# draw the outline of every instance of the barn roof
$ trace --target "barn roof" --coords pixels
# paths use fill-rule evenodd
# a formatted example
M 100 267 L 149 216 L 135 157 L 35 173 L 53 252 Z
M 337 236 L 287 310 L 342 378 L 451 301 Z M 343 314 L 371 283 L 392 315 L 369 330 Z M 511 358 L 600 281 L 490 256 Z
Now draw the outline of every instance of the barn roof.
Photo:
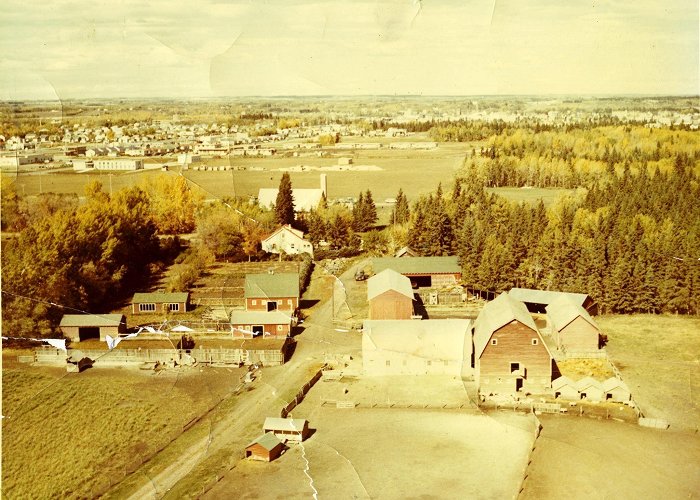
M 132 300 L 132 303 L 183 303 L 188 301 L 189 296 L 189 292 L 173 292 L 169 293 L 163 292 L 156 292 L 154 293 L 135 293 Z
M 615 389 L 622 389 L 628 393 L 630 392 L 629 388 L 622 380 L 615 377 L 611 377 L 602 383 L 602 387 L 605 392 L 608 392 Z
M 264 424 L 263 429 L 265 431 L 287 431 L 302 432 L 307 424 L 307 420 L 303 419 L 291 419 L 275 417 L 267 417 Z
M 532 329 L 539 335 L 539 332 L 532 317 L 523 303 L 516 300 L 507 293 L 503 292 L 496 299 L 486 304 L 479 314 L 474 325 L 474 335 L 475 357 L 480 357 L 493 333 L 507 324 L 515 320 Z
M 323 195 L 322 189 L 314 188 L 315 189 L 293 188 L 292 192 L 294 208 L 295 212 L 307 212 L 318 207 Z M 270 208 L 275 205 L 277 196 L 279 190 L 275 188 L 259 188 L 258 201 L 259 205 L 266 208 Z
M 461 274 L 462 270 L 457 256 L 439 256 L 435 257 L 386 257 L 373 259 L 372 263 L 375 273 L 379 273 L 387 269 L 392 269 L 397 272 L 406 275 L 452 274 Z
M 274 273 L 272 274 L 266 273 L 264 274 L 247 274 L 245 280 L 245 298 L 299 297 L 299 277 L 297 273 Z
M 414 296 L 409 278 L 391 269 L 386 269 L 371 277 L 367 281 L 367 293 L 368 301 L 389 290 L 393 290 L 413 300 Z
M 563 296 L 567 296 L 575 303 L 582 306 L 589 295 L 582 293 L 576 293 L 534 289 L 520 288 L 512 288 L 508 293 L 515 299 L 522 302 L 547 305 L 552 303 L 559 298 Z
M 561 388 L 567 386 L 577 389 L 577 386 L 575 382 L 569 378 L 565 376 L 561 376 L 556 379 L 552 381 L 552 390 L 556 391 Z
M 291 317 L 279 310 L 267 312 L 267 311 L 242 311 L 232 311 L 230 320 L 232 324 L 260 325 L 271 324 L 279 325 L 284 324 L 290 325 L 291 321 Z
M 126 324 L 124 315 L 120 314 L 67 314 L 63 316 L 59 325 L 61 327 L 116 327 L 122 324 Z
M 578 317 L 581 317 L 595 328 L 600 330 L 596 323 L 587 311 L 573 298 L 569 294 L 559 296 L 550 304 L 546 306 L 546 312 L 557 331 L 560 331 Z
M 260 436 L 246 446 L 248 448 L 255 445 L 259 445 L 268 451 L 269 451 L 283 443 L 277 438 L 273 432 L 267 432 Z
M 591 387 L 592 387 L 598 390 L 603 391 L 603 387 L 601 383 L 597 380 L 590 377 L 586 377 L 576 382 L 576 386 L 579 391 L 583 391 Z
M 404 353 L 428 360 L 449 361 L 456 361 L 471 360 L 471 320 L 465 319 L 436 319 L 434 320 L 366 320 L 363 325 L 363 351 L 383 351 Z

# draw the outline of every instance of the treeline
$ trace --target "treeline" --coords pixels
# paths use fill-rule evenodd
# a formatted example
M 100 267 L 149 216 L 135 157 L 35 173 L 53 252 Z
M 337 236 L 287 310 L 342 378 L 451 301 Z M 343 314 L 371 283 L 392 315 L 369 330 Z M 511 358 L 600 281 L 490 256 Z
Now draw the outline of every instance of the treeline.
M 3 290 L 2 307 L 4 336 L 18 336 L 51 334 L 62 314 L 83 311 L 103 311 L 149 276 L 149 265 L 164 257 L 153 220 L 145 215 L 149 212 L 148 194 L 143 189 L 136 187 L 120 190 L 111 197 L 102 191 L 102 185 L 96 182 L 89 185 L 86 194 L 87 201 L 78 209 L 59 210 L 32 222 L 16 236 L 3 242 L 2 263 Z
M 460 255 L 465 283 L 472 287 L 485 290 L 501 291 L 516 287 L 551 289 L 588 293 L 600 304 L 602 311 L 615 313 L 662 312 L 699 314 L 700 308 L 700 186 L 693 163 L 687 160 L 676 160 L 669 172 L 656 170 L 652 177 L 645 168 L 635 172 L 625 167 L 620 174 L 606 175 L 601 182 L 562 198 L 547 210 L 541 202 L 535 205 L 511 202 L 501 197 L 486 193 L 481 178 L 468 167 L 457 179 L 451 196 L 442 196 L 441 190 L 415 202 L 408 228 L 407 242 L 424 255 L 444 255 L 451 252 Z
M 571 188 L 581 186 L 589 187 L 594 183 L 609 178 L 614 174 L 620 175 L 626 167 L 636 173 L 643 169 L 652 175 L 656 170 L 669 174 L 679 163 L 691 166 L 698 173 L 695 166 L 700 158 L 697 132 L 625 126 L 575 130 L 570 132 L 548 132 L 536 133 L 522 129 L 511 130 L 491 137 L 485 146 L 474 152 L 465 165 L 471 175 L 477 175 L 486 186 L 521 186 Z

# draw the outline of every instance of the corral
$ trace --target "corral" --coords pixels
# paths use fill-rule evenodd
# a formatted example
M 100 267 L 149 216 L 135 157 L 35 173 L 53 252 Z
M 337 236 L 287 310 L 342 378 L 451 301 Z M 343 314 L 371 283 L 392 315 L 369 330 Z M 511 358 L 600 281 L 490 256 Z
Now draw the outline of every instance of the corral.
M 534 438 L 532 417 L 517 415 L 498 415 L 494 417 L 461 413 L 406 409 L 342 410 L 318 407 L 316 402 L 305 402 L 295 412 L 295 416 L 309 416 L 317 432 L 302 444 L 289 450 L 271 466 L 242 462 L 202 498 L 229 498 L 234 487 L 239 498 L 299 498 L 313 496 L 308 477 L 301 472 L 306 470 L 319 497 L 348 498 L 451 498 L 509 498 L 516 495 Z

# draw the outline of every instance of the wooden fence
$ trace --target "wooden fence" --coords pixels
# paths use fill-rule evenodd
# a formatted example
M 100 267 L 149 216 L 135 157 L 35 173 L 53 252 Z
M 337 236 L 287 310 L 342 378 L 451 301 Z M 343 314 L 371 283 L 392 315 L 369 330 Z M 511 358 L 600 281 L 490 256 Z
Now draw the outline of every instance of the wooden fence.
M 188 354 L 192 357 L 192 362 L 229 365 L 230 364 L 243 365 L 261 364 L 265 366 L 274 366 L 283 364 L 285 360 L 285 350 L 276 350 L 232 349 L 220 348 L 206 349 L 201 347 L 190 350 Z M 95 365 L 102 364 L 147 363 L 179 361 L 187 351 L 174 349 L 115 349 L 110 351 L 98 350 L 80 349 L 84 356 L 92 359 Z M 47 346 L 43 346 L 35 349 L 34 356 L 35 361 L 40 363 L 65 364 L 70 353 Z
M 322 370 L 318 370 L 313 376 L 306 384 L 304 384 L 293 400 L 283 408 L 280 413 L 281 418 L 286 418 L 289 414 L 296 406 L 302 402 L 305 396 L 312 387 L 321 379 L 322 375 Z

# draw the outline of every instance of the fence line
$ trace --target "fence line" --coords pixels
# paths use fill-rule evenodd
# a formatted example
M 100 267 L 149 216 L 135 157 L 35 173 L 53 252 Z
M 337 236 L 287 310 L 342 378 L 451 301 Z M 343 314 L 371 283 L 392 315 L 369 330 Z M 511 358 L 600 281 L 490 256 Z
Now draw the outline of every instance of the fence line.
M 301 389 L 297 394 L 294 399 L 281 410 L 280 415 L 282 418 L 286 418 L 289 414 L 296 406 L 302 402 L 305 396 L 312 387 L 321 379 L 322 375 L 322 369 L 319 369 L 308 382 L 303 385 Z

